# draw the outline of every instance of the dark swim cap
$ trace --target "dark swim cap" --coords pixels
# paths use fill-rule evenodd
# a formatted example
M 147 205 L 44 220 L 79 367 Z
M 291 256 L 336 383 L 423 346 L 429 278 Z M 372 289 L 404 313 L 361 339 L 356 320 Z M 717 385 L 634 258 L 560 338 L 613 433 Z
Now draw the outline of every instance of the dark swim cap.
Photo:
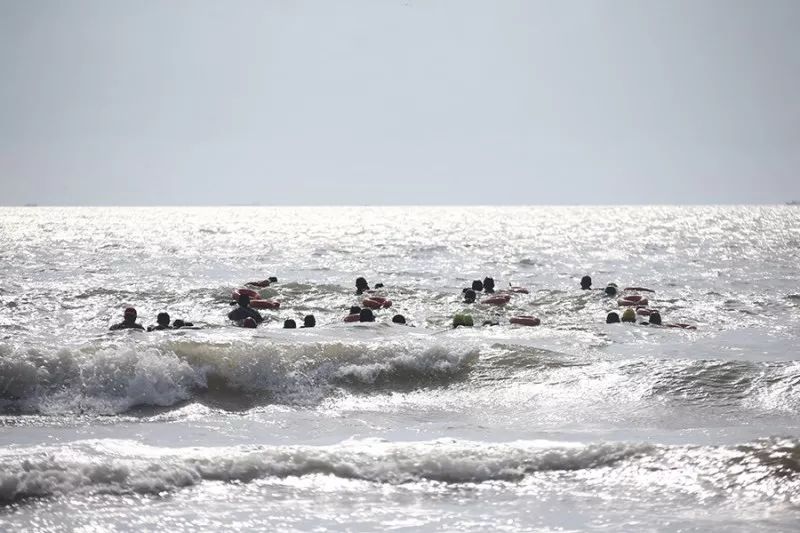
M 653 311 L 649 316 L 649 323 L 655 325 L 662 325 L 662 319 L 659 312 L 657 311 Z
M 606 295 L 611 296 L 615 296 L 617 293 L 617 289 L 616 285 L 612 284 L 609 284 L 605 289 L 605 291 Z
M 125 317 L 134 317 L 134 319 L 137 315 L 137 312 L 135 308 L 131 307 L 129 307 L 125 309 L 124 314 Z
M 483 283 L 479 280 L 474 280 L 471 287 L 473 291 L 479 292 L 483 290 Z
M 170 319 L 170 318 L 169 314 L 165 312 L 158 313 L 156 322 L 160 325 L 169 325 Z
M 606 322 L 607 324 L 618 323 L 620 322 L 620 318 L 617 312 L 611 312 L 607 315 Z
M 590 276 L 586 275 L 582 277 L 580 282 L 581 288 L 585 289 L 589 289 L 590 288 L 592 284 L 592 280 Z
M 307 328 L 311 328 L 315 327 L 316 323 L 316 321 L 314 315 L 308 315 L 304 317 L 304 325 L 303 327 Z
M 483 281 L 483 287 L 485 292 L 490 293 L 494 292 L 495 282 L 493 278 L 491 277 L 485 277 Z
M 371 309 L 367 308 L 360 310 L 360 313 L 359 322 L 374 322 L 375 318 L 373 313 Z
M 283 328 L 286 329 L 294 329 L 296 328 L 296 324 L 295 320 L 291 319 L 286 319 L 284 322 Z
M 400 314 L 395 314 L 397 315 L 393 316 L 392 321 L 393 323 L 402 324 L 406 324 L 406 320 L 404 316 Z

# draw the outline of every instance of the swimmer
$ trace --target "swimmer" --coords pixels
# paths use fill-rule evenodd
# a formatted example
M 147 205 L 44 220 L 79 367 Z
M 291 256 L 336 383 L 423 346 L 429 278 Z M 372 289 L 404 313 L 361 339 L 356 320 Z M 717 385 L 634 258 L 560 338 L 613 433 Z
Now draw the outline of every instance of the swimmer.
M 635 323 L 636 321 L 636 315 L 635 311 L 631 308 L 627 308 L 623 313 L 621 318 L 621 322 Z
M 136 309 L 131 307 L 127 307 L 124 312 L 123 322 L 110 326 L 110 330 L 132 329 L 139 330 L 144 330 L 144 327 L 140 324 L 136 323 L 137 313 Z
M 587 275 L 586 275 L 581 278 L 580 282 L 580 286 L 582 290 L 589 290 L 591 289 L 592 281 L 591 277 Z
M 311 328 L 315 327 L 316 323 L 316 321 L 314 315 L 310 314 L 311 315 L 307 315 L 304 317 L 303 326 L 300 327 L 302 328 Z
M 237 301 L 238 301 L 239 306 L 227 315 L 230 320 L 237 321 L 243 320 L 249 317 L 256 321 L 256 323 L 261 323 L 264 319 L 258 311 L 249 307 L 250 299 L 248 295 L 244 294 L 240 294 Z
M 359 322 L 375 322 L 375 317 L 371 309 L 367 308 L 363 308 L 365 309 L 361 309 L 359 316 Z
M 476 297 L 476 292 L 472 289 L 467 289 L 463 291 L 464 299 L 464 303 L 470 304 L 475 303 Z
M 170 325 L 170 318 L 169 314 L 165 312 L 162 312 L 157 314 L 157 325 L 153 326 L 148 326 L 147 331 L 163 330 L 170 329 L 174 329 Z
M 379 289 L 384 287 L 384 284 L 382 283 L 376 283 L 374 286 L 375 289 Z
M 485 293 L 494 293 L 495 282 L 493 278 L 491 277 L 485 277 L 483 281 L 483 288 Z
M 651 325 L 656 325 L 661 326 L 662 324 L 662 319 L 659 312 L 658 311 L 654 311 L 650 313 L 649 318 L 649 322 L 647 322 Z
M 604 291 L 606 295 L 610 297 L 614 297 L 616 296 L 618 292 L 618 288 L 616 284 L 617 283 L 609 283 L 605 289 Z
M 607 315 L 606 322 L 607 324 L 620 323 L 620 318 L 617 312 L 611 312 Z
M 174 329 L 178 329 L 184 327 L 194 327 L 194 324 L 190 322 L 187 322 L 181 319 L 176 319 L 173 321 L 172 328 Z
M 453 318 L 452 324 L 454 329 L 460 326 L 469 327 L 474 326 L 474 321 L 472 316 L 468 314 L 456 314 Z
M 295 320 L 291 319 L 287 319 L 284 321 L 283 328 L 286 329 L 295 329 L 297 326 Z
M 404 316 L 400 314 L 397 314 L 392 317 L 392 321 L 393 323 L 405 325 L 406 324 L 406 320 Z
M 364 277 L 358 277 L 355 282 L 356 290 L 356 294 L 360 295 L 364 292 L 369 290 L 369 285 Z
M 271 283 L 269 279 L 264 280 L 247 282 L 245 285 L 255 286 L 256 287 L 263 288 L 268 287 Z
M 471 289 L 476 292 L 482 292 L 484 287 L 482 282 L 479 280 L 474 280 L 471 285 Z

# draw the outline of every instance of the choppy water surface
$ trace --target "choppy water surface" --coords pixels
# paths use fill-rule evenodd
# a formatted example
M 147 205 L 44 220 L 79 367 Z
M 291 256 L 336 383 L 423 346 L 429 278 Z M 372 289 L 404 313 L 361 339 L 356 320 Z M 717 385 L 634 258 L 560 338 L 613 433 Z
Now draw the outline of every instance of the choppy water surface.
M 0 208 L 0 530 L 45 531 L 64 529 L 161 531 L 206 529 L 511 531 L 526 530 L 795 531 L 800 513 L 800 208 L 786 207 L 433 208 Z M 577 289 L 582 275 L 591 274 L 598 288 L 611 281 L 656 289 L 650 300 L 666 321 L 696 324 L 696 331 L 605 323 L 605 314 L 618 305 L 598 292 Z M 232 327 L 226 319 L 232 290 L 246 281 L 275 275 L 280 281 L 262 293 L 283 303 L 257 331 Z M 358 274 L 385 285 L 394 306 L 369 325 L 343 324 L 347 308 L 360 302 L 352 286 Z M 530 288 L 503 308 L 461 304 L 461 288 L 490 274 L 502 289 L 510 284 Z M 146 325 L 161 311 L 196 322 L 203 329 L 144 333 L 107 330 L 131 304 Z M 467 310 L 500 326 L 449 329 L 452 314 Z M 282 330 L 282 320 L 316 314 L 317 329 Z M 522 314 L 541 317 L 541 327 L 509 326 L 508 317 Z M 390 324 L 393 312 L 403 312 L 415 328 Z

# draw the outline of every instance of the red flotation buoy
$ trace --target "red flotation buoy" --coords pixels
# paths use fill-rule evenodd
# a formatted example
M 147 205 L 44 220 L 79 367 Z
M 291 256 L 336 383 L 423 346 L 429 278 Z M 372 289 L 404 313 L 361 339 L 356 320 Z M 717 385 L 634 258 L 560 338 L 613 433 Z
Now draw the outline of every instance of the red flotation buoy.
M 539 318 L 530 316 L 516 316 L 510 318 L 509 321 L 510 323 L 519 325 L 528 326 L 538 326 L 541 322 Z
M 347 323 L 352 322 L 359 322 L 360 320 L 360 314 L 356 313 L 357 314 L 351 314 L 345 317 L 344 317 L 343 321 Z
M 245 288 L 240 288 L 234 290 L 232 294 L 234 300 L 238 300 L 240 295 L 244 295 L 248 296 L 251 300 L 256 299 L 260 299 L 260 295 L 257 291 Z
M 362 301 L 362 306 L 368 308 L 373 309 L 388 308 L 392 306 L 392 301 L 382 297 L 375 296 L 367 298 Z
M 257 309 L 263 309 L 276 310 L 280 308 L 280 302 L 277 301 L 261 299 L 251 299 L 250 304 L 251 307 Z
M 498 294 L 498 295 L 487 297 L 489 298 L 484 298 L 479 302 L 485 304 L 498 305 L 502 305 L 506 304 L 511 300 L 511 296 L 507 294 Z
M 634 295 L 632 296 L 628 296 L 617 301 L 620 307 L 646 307 L 649 303 L 648 299 L 642 297 L 638 295 Z

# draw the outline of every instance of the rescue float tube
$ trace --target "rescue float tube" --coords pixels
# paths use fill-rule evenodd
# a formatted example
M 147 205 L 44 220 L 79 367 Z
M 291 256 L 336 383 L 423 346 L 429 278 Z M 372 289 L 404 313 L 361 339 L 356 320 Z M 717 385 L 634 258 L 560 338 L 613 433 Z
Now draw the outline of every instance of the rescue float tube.
M 498 305 L 502 305 L 506 304 L 511 300 L 511 296 L 507 294 L 503 295 L 499 294 L 498 295 L 489 297 L 488 298 L 484 298 L 479 302 L 485 304 Z
M 647 306 L 649 302 L 648 299 L 643 297 L 639 295 L 630 295 L 618 300 L 618 305 L 621 307 L 625 306 L 630 307 L 643 307 Z
M 649 309 L 641 307 L 636 309 L 636 313 L 639 315 L 645 316 L 649 316 L 653 313 L 658 312 L 657 310 L 653 309 Z
M 352 322 L 359 322 L 360 320 L 360 314 L 356 313 L 358 314 L 351 314 L 345 317 L 344 317 L 343 321 L 347 323 Z
M 280 306 L 280 302 L 271 300 L 259 299 L 252 299 L 250 302 L 250 307 L 257 309 L 264 309 L 277 310 Z
M 654 293 L 655 291 L 651 289 L 640 287 L 626 287 L 622 290 L 627 291 L 632 291 L 647 292 Z
M 373 309 L 388 308 L 392 306 L 392 301 L 382 297 L 372 296 L 374 297 L 367 298 L 362 301 L 362 306 L 368 308 Z
M 244 295 L 248 296 L 251 300 L 256 299 L 260 299 L 260 295 L 257 291 L 245 288 L 240 288 L 234 290 L 232 294 L 234 300 L 238 300 L 240 295 Z
M 530 316 L 516 316 L 510 318 L 509 321 L 510 323 L 519 325 L 528 326 L 538 326 L 541 322 L 539 318 Z

